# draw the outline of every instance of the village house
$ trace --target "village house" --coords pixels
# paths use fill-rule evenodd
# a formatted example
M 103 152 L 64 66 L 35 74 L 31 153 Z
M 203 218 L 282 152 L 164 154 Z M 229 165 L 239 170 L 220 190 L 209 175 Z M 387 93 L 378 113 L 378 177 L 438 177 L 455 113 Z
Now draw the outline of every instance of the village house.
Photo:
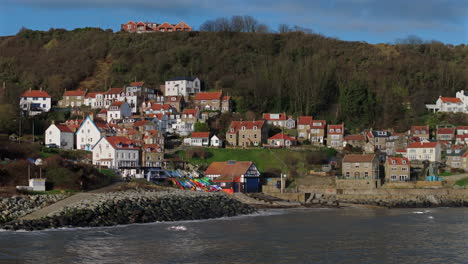
M 152 104 L 150 108 L 145 110 L 145 114 L 170 114 L 176 112 L 176 109 L 169 104 Z
M 428 104 L 427 103 L 426 108 L 434 112 L 447 112 L 456 113 L 460 112 L 465 113 L 467 112 L 467 108 L 466 105 L 461 98 L 455 97 L 444 97 L 440 96 L 437 100 L 435 104 Z M 465 97 L 465 94 L 462 95 L 457 92 L 457 96 L 461 96 Z M 467 102 L 468 104 L 468 99 Z
M 210 140 L 210 146 L 214 147 L 218 147 L 219 148 L 223 147 L 223 140 L 219 137 L 217 135 L 213 135 Z
M 325 137 L 326 121 L 322 120 L 313 120 L 313 116 L 299 116 L 297 121 L 298 141 L 310 140 L 311 144 L 318 145 L 323 145 L 325 141 Z
M 430 138 L 430 131 L 429 126 L 411 126 L 410 130 L 409 132 L 411 137 L 415 138 L 419 138 L 421 140 L 429 140 Z
M 45 134 L 45 145 L 47 146 L 54 145 L 62 149 L 65 149 L 70 150 L 74 148 L 74 141 L 75 135 L 73 131 L 65 124 L 55 124 L 53 121 L 52 124 L 46 129 Z
M 451 168 L 458 169 L 465 169 L 463 159 L 464 153 L 465 155 L 465 150 L 459 146 L 455 146 L 457 147 L 451 148 L 446 150 L 446 165 Z
M 130 85 L 125 87 L 125 91 L 126 95 L 136 95 L 138 99 L 145 100 L 151 100 L 155 99 L 159 95 L 158 94 L 155 90 L 150 87 L 146 86 L 145 82 L 140 81 L 142 82 L 134 82 L 130 83 Z
M 109 122 L 112 120 L 119 120 L 123 118 L 128 117 L 132 115 L 132 112 L 128 103 L 120 101 L 115 101 L 117 102 L 114 102 L 108 107 L 107 112 L 107 122 Z
M 185 106 L 185 100 L 183 96 L 167 96 L 165 99 L 165 103 L 170 105 L 178 112 L 182 112 Z
M 297 140 L 294 138 L 287 135 L 283 133 L 279 133 L 269 138 L 268 139 L 268 145 L 272 147 L 284 147 L 288 148 L 297 144 Z
M 295 128 L 295 120 L 290 116 L 288 116 L 284 113 L 264 113 L 263 115 L 263 119 L 265 120 L 268 125 L 270 125 L 282 128 L 291 129 Z
M 221 110 L 221 106 L 222 92 L 200 92 L 195 95 L 194 100 L 194 106 L 202 111 L 219 111 Z
M 367 141 L 366 140 L 366 136 L 361 134 L 353 134 L 351 135 L 346 135 L 344 138 L 344 143 L 345 145 L 349 145 L 356 148 L 360 148 L 363 149 Z M 373 154 L 373 151 L 372 152 Z
M 91 116 L 87 116 L 76 131 L 76 138 L 75 140 L 77 149 L 91 151 L 92 147 L 99 141 L 102 136 L 113 134 L 110 132 L 113 131 L 110 127 L 105 121 L 99 120 L 93 120 Z
M 456 135 L 468 135 L 468 126 L 457 126 L 456 129 Z
M 142 164 L 140 164 L 144 167 L 162 167 L 162 165 L 164 158 L 164 153 L 163 148 L 156 144 L 144 144 L 141 149 L 142 151 L 142 160 L 141 158 Z
M 367 139 L 369 143 L 374 149 L 374 151 L 377 150 L 384 152 L 386 152 L 387 142 L 387 140 L 391 137 L 391 133 L 387 131 L 378 131 L 374 130 L 366 133 Z
M 121 25 L 121 30 L 126 32 L 133 33 L 140 33 L 163 32 L 171 32 L 188 31 L 192 31 L 192 28 L 184 22 L 182 21 L 177 24 L 170 24 L 166 22 L 162 23 L 163 24 L 152 22 L 140 22 L 129 21 L 126 23 Z
M 240 146 L 244 147 L 253 146 L 261 146 L 262 142 L 266 141 L 267 133 L 267 128 L 264 124 L 265 121 L 233 121 L 227 131 L 226 136 L 227 145 L 232 146 Z
M 201 86 L 200 81 L 197 77 L 178 77 L 169 80 L 165 82 L 165 90 L 164 95 L 167 96 L 183 96 L 185 97 L 199 93 L 200 91 Z
M 22 94 L 20 100 L 19 105 L 21 110 L 25 112 L 30 116 L 34 116 L 40 114 L 44 112 L 49 112 L 51 108 L 51 96 L 47 92 L 42 90 L 43 89 L 37 90 L 33 90 L 29 89 Z
M 455 129 L 453 128 L 437 128 L 437 132 L 436 139 L 439 141 L 453 141 L 455 138 Z
M 468 134 L 463 134 L 461 135 L 456 135 L 455 140 L 455 144 L 458 145 L 468 145 Z
M 194 132 L 191 134 L 190 141 L 190 146 L 209 146 L 210 142 L 210 132 Z
M 228 112 L 232 112 L 231 97 L 229 96 L 223 96 L 221 106 L 221 112 L 224 113 Z
M 90 92 L 86 94 L 84 101 L 84 105 L 91 107 L 93 109 L 103 108 L 105 107 L 104 102 L 104 92 Z
M 409 138 L 407 133 L 401 133 L 393 132 L 386 140 L 386 146 L 385 153 L 388 155 L 393 156 L 391 155 L 396 155 L 397 149 L 406 149 L 408 145 Z
M 163 134 L 159 131 L 155 130 L 147 130 L 143 132 L 143 140 L 144 144 L 156 144 L 160 146 L 160 147 L 164 149 L 165 147 L 165 138 Z
M 407 158 L 397 157 L 387 157 L 387 159 L 385 163 L 385 180 L 388 181 L 409 181 L 410 179 L 410 168 L 411 164 L 409 160 Z
M 258 169 L 254 163 L 250 161 L 228 161 L 224 162 L 214 162 L 209 165 L 205 172 L 206 177 L 208 177 L 221 187 L 223 191 L 228 193 L 245 192 L 258 192 L 260 187 L 260 173 Z
M 343 148 L 344 136 L 344 124 L 340 124 L 342 125 L 328 125 L 327 130 L 327 146 L 335 149 L 340 150 Z
M 422 161 L 427 160 L 431 162 L 440 162 L 441 160 L 441 148 L 439 143 L 437 142 L 416 142 L 409 144 L 409 145 L 407 149 L 407 158 L 411 161 Z
M 342 174 L 345 179 L 379 179 L 379 160 L 375 154 L 348 154 L 343 158 L 342 163 Z
M 181 120 L 182 122 L 190 124 L 194 124 L 198 121 L 199 117 L 199 110 L 197 109 L 184 109 L 182 113 Z
M 125 137 L 117 136 L 112 136 L 108 137 L 103 137 L 96 143 L 92 149 L 93 165 L 100 166 L 104 166 L 109 168 L 118 169 L 132 167 L 138 167 L 140 164 L 139 160 L 140 152 L 140 147 L 138 146 L 138 142 L 132 140 Z
M 66 89 L 63 95 L 62 100 L 59 101 L 58 104 L 59 107 L 79 107 L 83 105 L 84 105 L 85 97 L 87 91 L 78 89 L 79 90 L 76 90 L 68 91 Z

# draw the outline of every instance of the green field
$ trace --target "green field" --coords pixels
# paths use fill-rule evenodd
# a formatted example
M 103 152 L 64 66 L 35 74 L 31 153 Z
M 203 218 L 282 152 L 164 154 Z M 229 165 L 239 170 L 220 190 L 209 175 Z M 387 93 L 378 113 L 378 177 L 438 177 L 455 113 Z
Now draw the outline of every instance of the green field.
M 196 158 L 187 159 L 190 163 L 198 165 L 201 167 L 207 167 L 211 162 L 232 160 L 241 161 L 253 161 L 261 172 L 274 171 L 292 171 L 305 172 L 314 168 L 320 167 L 321 164 L 327 162 L 327 158 L 332 154 L 329 149 L 305 150 L 273 149 L 265 149 L 261 148 L 251 149 L 226 149 L 204 148 L 204 150 L 210 153 L 206 159 Z M 179 155 L 184 158 L 186 158 L 185 152 L 180 152 Z

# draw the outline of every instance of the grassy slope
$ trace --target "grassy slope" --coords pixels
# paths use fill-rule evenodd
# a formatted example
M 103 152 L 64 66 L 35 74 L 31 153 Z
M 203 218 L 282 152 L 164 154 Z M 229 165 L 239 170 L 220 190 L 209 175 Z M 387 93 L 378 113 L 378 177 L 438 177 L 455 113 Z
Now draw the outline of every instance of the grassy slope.
M 301 172 L 311 168 L 311 166 L 307 161 L 307 154 L 312 152 L 310 151 L 306 151 L 279 149 L 224 149 L 206 148 L 211 154 L 207 160 L 197 158 L 189 159 L 189 163 L 205 166 L 209 165 L 211 162 L 220 161 L 236 160 L 239 161 L 253 161 L 261 172 L 276 170 L 289 170 L 294 167 Z

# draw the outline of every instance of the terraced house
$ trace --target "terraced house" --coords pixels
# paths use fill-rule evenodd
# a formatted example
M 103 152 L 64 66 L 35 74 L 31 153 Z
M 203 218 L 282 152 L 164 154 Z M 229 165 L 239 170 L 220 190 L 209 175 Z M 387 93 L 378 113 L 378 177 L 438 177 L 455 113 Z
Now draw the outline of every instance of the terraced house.
M 240 146 L 244 147 L 255 146 L 261 146 L 264 141 L 265 143 L 267 136 L 267 128 L 264 121 L 233 121 L 230 126 L 226 134 L 226 140 L 228 146 Z
M 220 111 L 221 109 L 222 92 L 203 92 L 195 95 L 194 102 L 195 106 L 202 111 L 208 110 L 211 111 Z
M 65 91 L 62 98 L 63 99 L 58 102 L 59 107 L 79 107 L 83 105 L 84 105 L 85 97 L 87 91 L 78 89 L 79 90 Z
M 388 181 L 409 181 L 410 179 L 410 168 L 411 164 L 409 160 L 407 158 L 397 157 L 388 157 L 385 164 L 385 180 Z
M 325 137 L 326 121 L 322 120 L 313 120 L 313 116 L 299 116 L 297 120 L 297 124 L 298 138 L 299 141 L 309 140 L 312 144 L 316 144 L 323 145 L 325 141 Z
M 344 125 L 342 124 L 340 125 L 328 125 L 327 130 L 327 146 L 335 149 L 340 150 L 343 148 L 344 136 Z
M 345 179 L 379 179 L 379 162 L 377 156 L 374 154 L 348 154 L 343 158 L 342 165 L 342 174 Z

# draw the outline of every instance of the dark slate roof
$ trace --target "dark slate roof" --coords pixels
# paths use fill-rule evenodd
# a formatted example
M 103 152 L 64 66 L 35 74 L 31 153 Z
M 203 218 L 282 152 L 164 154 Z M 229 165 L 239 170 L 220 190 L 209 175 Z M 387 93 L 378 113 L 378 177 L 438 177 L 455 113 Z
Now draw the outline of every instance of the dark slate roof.
M 167 80 L 170 81 L 178 81 L 182 80 L 193 81 L 197 78 L 195 77 L 177 77 Z
M 371 132 L 374 137 L 390 137 L 391 135 L 391 133 L 387 131 L 373 131 Z

